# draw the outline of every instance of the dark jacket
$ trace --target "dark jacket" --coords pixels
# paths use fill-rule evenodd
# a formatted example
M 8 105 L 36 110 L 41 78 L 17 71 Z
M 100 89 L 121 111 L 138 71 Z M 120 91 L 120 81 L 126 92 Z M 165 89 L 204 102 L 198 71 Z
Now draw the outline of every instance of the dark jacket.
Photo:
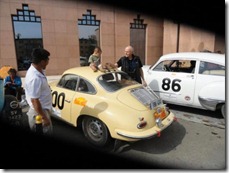
M 124 56 L 120 58 L 118 62 L 117 63 L 119 68 L 121 65 L 121 70 L 125 72 L 134 80 L 140 83 L 142 83 L 141 80 L 140 68 L 143 66 L 139 57 L 134 55 L 132 55 L 133 57 L 131 60 L 127 59 L 129 58 Z

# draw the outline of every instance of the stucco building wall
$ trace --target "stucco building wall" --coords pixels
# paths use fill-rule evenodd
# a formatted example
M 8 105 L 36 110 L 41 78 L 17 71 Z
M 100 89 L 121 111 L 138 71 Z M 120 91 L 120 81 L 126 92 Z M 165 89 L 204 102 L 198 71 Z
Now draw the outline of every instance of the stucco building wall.
M 72 67 L 80 66 L 80 60 L 78 29 L 77 25 L 78 21 L 89 8 L 99 21 L 100 19 L 100 45 L 103 51 L 102 56 L 102 62 L 108 62 L 115 63 L 120 57 L 124 55 L 124 48 L 130 44 L 130 24 L 137 15 L 136 12 L 117 8 L 110 6 L 85 1 L 61 0 L 44 0 L 40 1 L 26 0 L 0 0 L 0 66 L 6 65 L 10 65 L 17 68 L 16 53 L 14 39 L 13 25 L 11 17 L 12 14 L 17 14 L 17 9 L 22 9 L 22 4 L 28 4 L 30 10 L 34 10 L 36 15 L 41 17 L 41 21 L 43 41 L 43 47 L 51 52 L 49 65 L 46 71 L 47 75 L 60 75 L 65 70 Z M 169 21 L 162 19 L 142 14 L 140 14 L 146 25 L 147 23 L 146 32 L 145 59 L 145 64 L 154 64 L 161 55 L 167 53 L 176 52 L 177 46 L 177 25 Z M 223 39 L 219 39 L 215 40 L 215 34 L 203 31 L 183 25 L 180 25 L 180 38 L 179 51 L 199 51 L 203 49 L 207 49 L 213 51 L 217 48 L 225 50 L 224 46 Z M 25 75 L 26 71 L 18 71 L 21 76 Z
M 180 29 L 178 29 L 178 24 L 175 23 L 171 21 L 165 20 L 164 23 L 164 35 L 163 40 L 164 44 L 163 45 L 163 54 L 171 53 L 176 52 L 196 52 L 208 50 L 212 52 L 220 51 L 225 54 L 225 39 L 219 36 L 212 32 L 211 32 L 191 26 L 183 24 L 180 24 Z M 178 42 L 179 44 L 176 43 Z

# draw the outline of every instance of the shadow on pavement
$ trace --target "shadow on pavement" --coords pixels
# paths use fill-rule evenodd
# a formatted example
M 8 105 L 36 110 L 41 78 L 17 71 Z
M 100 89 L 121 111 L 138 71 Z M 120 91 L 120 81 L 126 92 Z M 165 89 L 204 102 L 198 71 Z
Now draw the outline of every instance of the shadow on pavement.
M 161 132 L 161 136 L 146 140 L 140 141 L 137 142 L 132 145 L 131 146 L 132 149 L 137 150 L 148 153 L 157 154 L 161 154 L 166 153 L 174 149 L 179 145 L 181 144 L 183 139 L 186 134 L 186 130 L 184 126 L 179 123 L 179 119 L 178 121 L 173 122 L 173 124 L 163 131 Z
M 167 104 L 167 106 L 171 109 L 173 109 L 179 111 L 185 112 L 186 114 L 190 113 L 193 114 L 197 114 L 208 117 L 216 118 L 220 119 L 224 119 L 225 118 L 221 115 L 221 111 L 219 110 L 213 111 L 201 109 L 189 107 L 178 105 L 171 104 Z
M 147 153 L 156 154 L 161 154 L 166 153 L 174 149 L 179 145 L 181 144 L 183 139 L 186 134 L 186 130 L 184 126 L 179 123 L 179 119 L 178 121 L 174 121 L 168 128 L 161 132 L 161 133 L 160 137 L 154 137 L 150 139 L 145 140 L 141 140 L 133 143 L 129 143 L 123 142 L 123 144 L 119 147 L 123 150 L 119 149 L 119 153 L 122 153 L 129 150 L 136 150 Z
M 0 125 L 1 147 L 4 152 L 1 153 L 0 164 L 1 168 L 14 169 L 22 169 L 26 170 L 31 169 L 59 169 L 87 169 L 85 170 L 92 169 L 141 169 L 160 168 L 160 165 L 151 165 L 138 161 L 131 159 L 132 158 L 127 159 L 107 153 L 96 150 L 91 148 L 67 141 L 59 139 L 55 137 L 40 135 L 36 134 L 33 132 L 25 130 L 24 129 L 11 126 L 0 121 Z

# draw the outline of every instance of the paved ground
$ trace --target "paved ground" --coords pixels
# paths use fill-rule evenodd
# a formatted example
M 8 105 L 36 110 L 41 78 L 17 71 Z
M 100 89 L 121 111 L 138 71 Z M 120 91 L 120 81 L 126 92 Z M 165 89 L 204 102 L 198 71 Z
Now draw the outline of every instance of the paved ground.
M 160 137 L 158 137 L 133 143 L 122 143 L 116 152 L 112 153 L 116 156 L 120 156 L 128 161 L 132 159 L 138 163 L 144 162 L 151 167 L 150 165 L 155 165 L 166 168 L 170 168 L 192 170 L 226 170 L 226 164 L 227 155 L 226 144 L 226 136 L 225 127 L 209 123 L 207 123 L 191 118 L 181 117 L 182 113 L 178 111 L 175 112 L 181 114 L 177 117 L 177 121 L 172 124 L 168 129 L 162 132 Z M 91 147 L 85 139 L 81 130 L 77 130 L 71 126 L 57 119 L 53 119 L 54 129 L 54 135 L 67 143 L 78 144 L 89 148 Z M 24 107 L 23 111 L 24 113 L 28 110 Z M 26 126 L 26 116 L 24 120 Z M 88 151 L 86 155 L 90 154 Z

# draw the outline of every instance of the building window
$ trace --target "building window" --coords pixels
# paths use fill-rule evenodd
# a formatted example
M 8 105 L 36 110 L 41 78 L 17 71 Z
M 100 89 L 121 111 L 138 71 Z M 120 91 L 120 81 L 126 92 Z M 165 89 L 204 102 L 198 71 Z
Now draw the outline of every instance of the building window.
M 100 20 L 98 20 L 96 19 L 96 15 L 92 15 L 92 11 L 91 10 L 87 10 L 86 14 L 84 14 L 82 15 L 82 19 L 78 19 L 78 27 L 79 35 L 80 59 L 85 59 L 85 61 L 88 61 L 89 56 L 93 53 L 93 51 L 96 46 L 100 46 Z M 81 66 L 84 66 L 85 64 L 86 63 L 82 63 Z
M 41 25 L 41 17 L 35 15 L 35 11 L 33 10 L 29 10 L 29 6 L 26 4 L 22 4 L 22 9 L 17 9 L 17 14 L 12 14 L 12 20 L 14 31 L 14 36 L 16 52 L 17 63 L 18 67 L 18 71 L 22 71 L 28 69 L 31 63 L 31 55 L 32 51 L 34 48 L 43 47 L 43 43 Z
M 144 19 L 141 19 L 139 14 L 138 13 L 136 20 L 135 18 L 133 23 L 130 23 L 130 43 L 134 48 L 134 50 L 135 54 L 139 56 L 143 64 L 145 64 L 145 53 L 146 35 L 146 30 L 147 24 L 144 24 Z

